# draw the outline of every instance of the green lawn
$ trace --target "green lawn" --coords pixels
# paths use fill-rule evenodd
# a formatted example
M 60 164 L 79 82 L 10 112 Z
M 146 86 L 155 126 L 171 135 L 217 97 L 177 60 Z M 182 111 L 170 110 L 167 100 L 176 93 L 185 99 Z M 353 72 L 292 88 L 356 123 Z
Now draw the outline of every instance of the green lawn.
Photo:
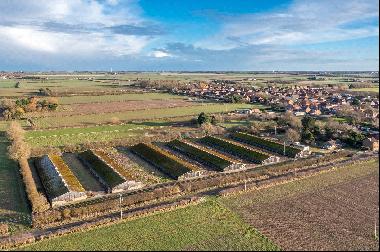
M 238 217 L 234 213 L 223 207 L 213 199 L 210 199 L 205 202 L 198 205 L 191 206 L 169 212 L 161 213 L 149 216 L 106 227 L 95 229 L 87 232 L 71 234 L 66 236 L 40 242 L 23 248 L 25 250 L 97 250 L 143 250 L 147 251 L 158 250 L 228 250 L 232 251 L 241 250 L 279 250 L 276 246 L 268 240 L 246 224 Z
M 0 132 L 0 218 L 0 222 L 5 222 L 10 224 L 10 232 L 15 232 L 26 229 L 30 222 L 29 208 L 27 202 L 21 177 L 19 173 L 19 169 L 16 163 L 8 159 L 7 154 L 7 150 L 8 142 L 5 137 L 1 136 L 2 132 Z

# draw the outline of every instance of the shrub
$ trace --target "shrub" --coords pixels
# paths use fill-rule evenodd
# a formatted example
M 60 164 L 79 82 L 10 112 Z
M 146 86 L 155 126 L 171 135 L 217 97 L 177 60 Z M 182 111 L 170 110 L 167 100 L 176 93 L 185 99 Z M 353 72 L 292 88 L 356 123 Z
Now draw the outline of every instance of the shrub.
M 8 224 L 4 223 L 0 223 L 0 236 L 5 235 L 7 235 L 9 231 L 9 229 Z
M 117 117 L 111 117 L 110 119 L 110 123 L 113 124 L 119 124 L 120 123 L 120 119 Z

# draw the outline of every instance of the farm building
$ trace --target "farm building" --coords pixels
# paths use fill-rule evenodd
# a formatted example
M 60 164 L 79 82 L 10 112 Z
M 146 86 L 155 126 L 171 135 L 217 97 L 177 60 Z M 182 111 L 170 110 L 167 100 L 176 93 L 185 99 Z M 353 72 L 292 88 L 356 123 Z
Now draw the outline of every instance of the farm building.
M 131 151 L 138 156 L 144 160 L 157 168 L 169 177 L 173 179 L 181 179 L 195 177 L 203 175 L 205 171 L 203 171 L 198 167 L 180 159 L 170 153 L 152 144 L 141 143 L 131 147 Z
M 144 186 L 142 183 L 134 180 L 131 175 L 128 174 L 126 170 L 113 160 L 109 157 L 102 151 L 94 151 L 88 150 L 79 154 L 80 160 L 88 167 L 93 175 L 106 187 L 108 192 L 113 193 L 125 190 L 131 190 L 140 188 Z
M 52 206 L 61 205 L 73 201 L 81 200 L 87 197 L 83 188 L 80 183 L 67 166 L 61 158 L 60 156 L 50 156 L 46 155 L 36 160 L 36 167 L 40 178 L 46 192 L 49 200 Z
M 178 140 L 174 140 L 167 143 L 168 147 L 205 165 L 209 167 L 214 171 L 218 171 L 220 172 L 241 169 L 245 167 L 245 164 L 240 163 L 226 156 L 203 147 L 196 145 L 189 141 L 184 140 L 180 141 Z
M 244 146 L 242 144 L 225 139 L 211 136 L 206 137 L 196 140 L 200 143 L 207 146 L 240 158 L 251 163 L 260 164 L 268 164 L 278 162 L 280 159 L 276 156 L 271 156 L 266 153 Z
M 266 150 L 281 155 L 286 156 L 290 158 L 297 158 L 304 157 L 310 154 L 310 152 L 309 148 L 305 147 L 297 147 L 286 145 L 282 143 L 278 143 L 278 142 L 263 138 L 246 133 L 240 132 L 236 133 L 231 134 L 231 136 L 234 140 Z

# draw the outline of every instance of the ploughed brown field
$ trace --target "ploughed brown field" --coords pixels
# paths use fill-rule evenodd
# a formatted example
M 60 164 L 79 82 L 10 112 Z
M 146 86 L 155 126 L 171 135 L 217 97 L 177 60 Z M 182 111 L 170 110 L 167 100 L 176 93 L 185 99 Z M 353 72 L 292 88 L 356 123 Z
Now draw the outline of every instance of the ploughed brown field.
M 349 175 L 350 169 L 343 175 L 337 172 L 322 174 L 317 177 L 291 183 L 240 195 L 231 199 L 226 200 L 225 204 L 240 215 L 245 221 L 265 235 L 284 250 L 379 250 L 378 242 L 374 235 L 376 222 L 378 235 L 379 220 L 379 178 L 378 161 L 361 164 L 356 164 L 357 167 L 350 167 L 354 173 Z M 357 172 L 363 168 L 364 175 Z M 328 179 L 328 175 L 333 176 Z

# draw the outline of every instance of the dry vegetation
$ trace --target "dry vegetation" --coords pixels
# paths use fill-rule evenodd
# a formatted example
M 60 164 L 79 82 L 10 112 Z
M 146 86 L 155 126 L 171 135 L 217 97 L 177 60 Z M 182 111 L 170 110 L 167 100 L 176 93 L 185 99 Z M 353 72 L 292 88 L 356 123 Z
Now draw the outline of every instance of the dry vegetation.
M 39 194 L 28 163 L 28 159 L 30 155 L 30 148 L 28 144 L 24 140 L 24 136 L 25 132 L 21 126 L 18 122 L 11 122 L 8 131 L 6 132 L 7 136 L 12 142 L 11 146 L 8 147 L 9 157 L 19 162 L 21 172 L 25 186 L 29 201 L 30 201 L 33 212 L 41 211 L 47 208 L 47 203 L 41 195 Z

